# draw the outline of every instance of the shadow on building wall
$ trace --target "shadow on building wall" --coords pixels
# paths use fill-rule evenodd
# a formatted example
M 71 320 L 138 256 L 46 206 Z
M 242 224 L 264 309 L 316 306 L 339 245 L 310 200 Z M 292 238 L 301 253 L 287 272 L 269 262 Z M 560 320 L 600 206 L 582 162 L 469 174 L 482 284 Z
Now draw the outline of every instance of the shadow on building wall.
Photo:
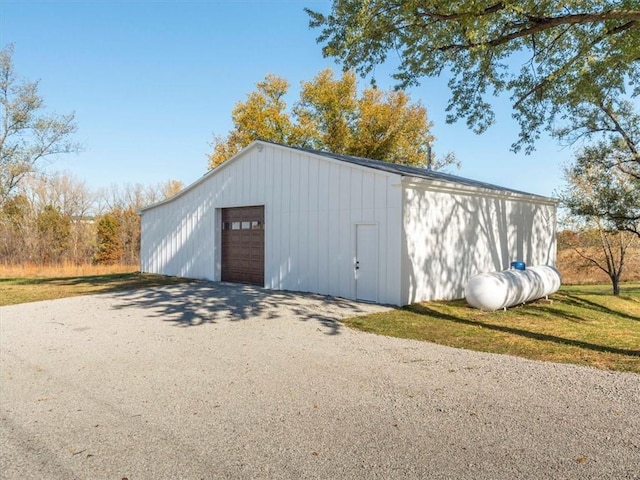
M 506 270 L 511 261 L 520 260 L 530 265 L 553 265 L 555 261 L 555 222 L 554 209 L 548 205 L 494 198 L 419 193 L 412 200 L 413 206 L 405 212 L 407 271 L 403 279 L 411 301 L 463 298 L 465 285 L 471 277 L 479 273 Z

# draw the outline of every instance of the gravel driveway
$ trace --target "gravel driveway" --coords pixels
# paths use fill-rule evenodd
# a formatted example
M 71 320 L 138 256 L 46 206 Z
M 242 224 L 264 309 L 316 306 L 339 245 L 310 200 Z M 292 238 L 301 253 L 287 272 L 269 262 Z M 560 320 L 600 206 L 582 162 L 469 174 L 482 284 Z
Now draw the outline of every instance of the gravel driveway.
M 423 478 L 480 479 L 547 478 L 604 479 L 640 478 L 640 375 L 616 373 L 566 365 L 546 364 L 512 357 L 469 352 L 426 343 L 370 335 L 345 328 L 336 319 L 377 310 L 382 307 L 317 296 L 267 291 L 254 287 L 199 282 L 192 284 L 74 298 L 4 307 L 0 310 L 1 370 L 0 477 L 10 479 L 101 479 L 326 478 Z

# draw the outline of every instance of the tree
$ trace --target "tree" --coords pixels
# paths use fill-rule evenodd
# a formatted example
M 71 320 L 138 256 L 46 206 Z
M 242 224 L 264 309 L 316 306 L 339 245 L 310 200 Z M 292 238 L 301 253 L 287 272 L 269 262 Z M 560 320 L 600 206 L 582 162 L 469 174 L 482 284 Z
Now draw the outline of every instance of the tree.
M 0 210 L 0 242 L 4 243 L 4 248 L 0 250 L 0 262 L 19 264 L 27 262 L 45 263 L 57 263 L 69 261 L 79 265 L 90 262 L 96 250 L 96 226 L 93 220 L 96 204 L 96 196 L 85 183 L 68 173 L 29 174 L 25 176 L 18 187 Z M 56 237 L 53 226 L 62 222 L 69 223 L 69 234 L 65 241 L 65 247 L 61 250 L 52 239 Z
M 93 219 L 96 197 L 90 190 L 86 183 L 68 172 L 62 173 L 51 173 L 44 175 L 31 174 L 24 182 L 29 191 L 35 209 L 39 211 L 47 205 L 51 205 L 71 220 L 71 232 L 68 251 L 68 260 L 78 265 L 86 263 L 90 260 L 95 249 L 95 238 L 96 234 Z M 25 191 L 25 187 L 19 190 Z
M 183 188 L 182 182 L 175 180 L 170 180 L 159 184 L 145 186 L 141 184 L 126 184 L 122 186 L 114 185 L 102 191 L 100 197 L 102 204 L 101 214 L 98 220 L 98 230 L 97 234 L 98 250 L 93 260 L 97 263 L 110 264 L 119 263 L 129 265 L 138 264 L 140 246 L 141 230 L 140 217 L 137 212 L 142 208 L 175 195 Z
M 38 82 L 21 81 L 17 78 L 13 65 L 13 44 L 0 51 L 0 206 L 10 197 L 21 180 L 30 172 L 34 172 L 42 161 L 52 156 L 79 151 L 79 146 L 71 140 L 71 136 L 76 130 L 73 114 L 59 116 L 54 114 L 45 114 L 41 112 L 44 107 L 44 101 L 38 93 Z
M 237 153 L 255 139 L 263 139 L 285 144 L 291 142 L 293 128 L 290 117 L 286 112 L 287 106 L 283 98 L 288 90 L 289 84 L 285 79 L 269 74 L 264 80 L 256 84 L 256 91 L 250 93 L 245 102 L 238 102 L 232 111 L 232 116 L 234 127 L 227 137 L 215 136 L 213 153 L 210 157 L 210 167 L 212 168 L 222 163 Z
M 565 170 L 565 178 L 569 186 L 562 195 L 563 202 L 572 215 L 582 218 L 597 218 L 608 231 L 627 231 L 640 237 L 640 176 L 633 176 L 613 166 L 620 163 L 624 164 L 627 156 L 621 141 L 615 140 L 610 142 L 602 141 L 592 145 L 585 146 L 577 156 L 575 162 Z
M 612 294 L 616 296 L 620 294 L 620 282 L 626 266 L 630 250 L 637 242 L 637 238 L 627 232 L 609 231 L 605 229 L 596 221 L 588 228 L 584 226 L 575 231 L 565 232 L 559 238 L 563 239 L 559 246 L 567 247 L 575 251 L 584 262 L 579 268 L 593 266 L 602 271 L 609 277 L 612 287 Z
M 61 263 L 70 246 L 71 234 L 71 218 L 67 215 L 63 215 L 60 210 L 50 205 L 46 205 L 42 211 L 37 215 L 37 225 L 40 243 L 40 254 L 39 258 L 40 262 L 47 264 L 54 264 Z
M 121 239 L 121 226 L 120 221 L 117 215 L 112 213 L 101 216 L 98 220 L 97 229 L 97 237 L 98 249 L 95 255 L 95 263 L 99 264 L 110 265 L 116 264 L 120 262 L 124 255 L 124 250 Z
M 615 146 L 604 143 L 586 147 L 578 154 L 575 163 L 565 169 L 565 178 L 567 185 L 560 197 L 569 214 L 565 222 L 576 234 L 568 244 L 585 260 L 605 272 L 611 280 L 614 295 L 619 295 L 619 282 L 624 269 L 627 252 L 630 246 L 640 238 L 640 182 L 618 169 L 607 168 L 601 159 L 615 150 Z
M 615 168 L 633 179 L 640 181 L 640 114 L 634 109 L 634 105 L 629 101 L 625 100 L 604 98 L 600 97 L 591 103 L 583 104 L 575 113 L 567 126 L 555 132 L 559 137 L 568 139 L 570 144 L 582 139 L 591 140 L 596 140 L 598 147 L 588 155 L 583 155 L 582 163 L 588 158 L 589 162 L 597 163 L 606 173 Z
M 139 183 L 119 185 L 113 184 L 108 188 L 102 189 L 98 196 L 99 205 L 98 209 L 99 213 L 103 213 L 115 210 L 125 210 L 130 209 L 135 212 L 154 203 L 164 200 L 173 196 L 184 188 L 183 182 L 176 180 L 168 180 L 168 181 L 150 185 L 144 185 Z
M 131 265 L 139 263 L 139 257 L 141 237 L 141 222 L 137 210 L 129 209 L 121 210 L 111 213 L 117 215 L 120 228 L 120 243 L 122 246 L 122 256 L 119 262 L 127 265 Z
M 110 189 L 99 192 L 90 189 L 86 184 L 69 173 L 28 174 L 0 209 L 0 263 L 19 264 L 30 262 L 55 264 L 70 261 L 80 265 L 91 262 L 137 264 L 140 245 L 140 219 L 137 213 L 140 208 L 172 196 L 182 189 L 182 183 L 174 180 L 146 186 L 139 184 L 112 185 Z
M 184 185 L 181 181 L 175 180 L 168 180 L 167 182 L 161 183 L 159 187 L 161 190 L 160 194 L 162 195 L 162 199 L 167 199 L 177 195 L 180 191 L 184 189 Z
M 419 103 L 412 103 L 407 94 L 401 91 L 386 92 L 372 88 L 364 89 L 359 97 L 355 74 L 351 72 L 345 72 L 340 79 L 335 79 L 330 69 L 321 72 L 311 81 L 301 83 L 300 98 L 289 112 L 283 98 L 288 92 L 289 84 L 283 79 L 270 74 L 257 85 L 257 90 L 248 95 L 246 101 L 237 103 L 232 113 L 234 127 L 227 137 L 215 137 L 213 153 L 210 158 L 210 167 L 218 166 L 257 138 L 298 147 L 330 151 L 336 153 L 370 158 L 423 167 L 427 162 L 427 152 L 434 139 L 430 132 L 431 124 L 428 120 L 426 109 Z M 433 167 L 439 168 L 456 162 L 454 156 L 450 154 L 434 162 Z
M 26 261 L 28 256 L 34 250 L 33 246 L 29 244 L 32 239 L 30 234 L 32 229 L 31 221 L 33 214 L 31 205 L 27 196 L 23 194 L 15 195 L 6 201 L 0 210 L 0 259 L 5 263 Z
M 301 87 L 300 100 L 294 108 L 294 115 L 300 119 L 300 124 L 306 126 L 306 130 L 309 134 L 304 143 L 311 148 L 318 149 L 326 149 L 334 153 L 346 154 L 353 149 L 353 130 L 357 129 L 358 115 L 358 108 L 357 87 L 355 75 L 350 72 L 345 72 L 341 79 L 334 80 L 332 71 L 327 69 L 319 73 L 311 82 L 302 82 Z
M 550 0 L 486 0 L 463 2 L 444 0 L 334 0 L 331 13 L 327 15 L 307 9 L 311 27 L 322 29 L 317 41 L 323 44 L 323 55 L 339 58 L 345 69 L 354 68 L 363 75 L 370 74 L 376 65 L 384 63 L 390 54 L 398 54 L 400 63 L 395 77 L 402 86 L 416 85 L 423 76 L 450 75 L 449 122 L 464 118 L 477 133 L 485 131 L 493 122 L 494 116 L 487 95 L 510 92 L 514 115 L 521 127 L 519 137 L 512 147 L 516 151 L 523 147 L 530 152 L 543 129 L 553 130 L 555 121 L 564 115 L 574 116 L 575 110 L 600 98 L 622 98 L 629 86 L 633 87 L 632 98 L 640 94 L 640 9 L 636 0 L 569 0 L 561 2 Z

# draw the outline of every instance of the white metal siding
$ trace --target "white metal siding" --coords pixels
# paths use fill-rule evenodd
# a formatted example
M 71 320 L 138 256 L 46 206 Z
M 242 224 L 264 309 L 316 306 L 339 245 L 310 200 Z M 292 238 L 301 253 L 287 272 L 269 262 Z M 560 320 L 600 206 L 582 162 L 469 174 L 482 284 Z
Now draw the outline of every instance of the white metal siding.
M 529 265 L 555 265 L 556 255 L 555 233 L 556 217 L 556 208 L 554 204 L 509 194 L 481 192 L 434 191 L 426 184 L 411 184 L 407 183 L 403 190 L 404 211 L 403 222 L 402 296 L 404 303 L 442 299 L 463 298 L 465 285 L 470 277 L 482 272 L 499 271 L 508 268 L 512 260 L 523 260 Z
M 163 205 L 159 208 L 147 210 L 142 217 L 141 258 L 141 271 L 195 278 L 214 278 L 214 249 L 207 246 L 214 237 L 214 211 L 206 206 L 211 202 L 206 200 L 201 203 L 195 192 L 189 192 L 174 201 Z
M 355 298 L 354 256 L 355 246 L 355 224 L 363 222 L 374 222 L 379 226 L 378 265 L 378 298 L 381 303 L 400 304 L 402 194 L 400 176 L 348 164 L 308 153 L 268 144 L 255 144 L 176 198 L 144 211 L 142 217 L 141 267 L 143 271 L 196 278 L 220 279 L 219 252 L 219 220 L 216 213 L 221 208 L 257 205 L 265 205 L 265 284 L 267 288 L 303 291 Z

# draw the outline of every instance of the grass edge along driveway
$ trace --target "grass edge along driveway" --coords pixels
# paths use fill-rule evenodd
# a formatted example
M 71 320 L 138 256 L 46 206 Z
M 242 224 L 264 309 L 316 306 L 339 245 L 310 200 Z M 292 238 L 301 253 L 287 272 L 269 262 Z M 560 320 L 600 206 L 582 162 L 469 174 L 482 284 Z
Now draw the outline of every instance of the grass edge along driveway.
M 484 312 L 468 306 L 464 300 L 419 303 L 385 312 L 347 319 L 343 322 L 350 327 L 371 333 L 430 342 L 464 349 L 517 356 L 537 360 L 584 365 L 604 369 L 640 373 L 640 283 L 623 284 L 621 296 L 611 296 L 609 285 L 586 285 L 564 286 L 548 300 L 542 299 L 525 305 L 492 312 Z
M 97 275 L 66 277 L 0 278 L 0 306 L 3 306 L 84 295 L 167 285 L 192 281 L 188 279 L 136 272 L 134 273 L 120 273 Z

